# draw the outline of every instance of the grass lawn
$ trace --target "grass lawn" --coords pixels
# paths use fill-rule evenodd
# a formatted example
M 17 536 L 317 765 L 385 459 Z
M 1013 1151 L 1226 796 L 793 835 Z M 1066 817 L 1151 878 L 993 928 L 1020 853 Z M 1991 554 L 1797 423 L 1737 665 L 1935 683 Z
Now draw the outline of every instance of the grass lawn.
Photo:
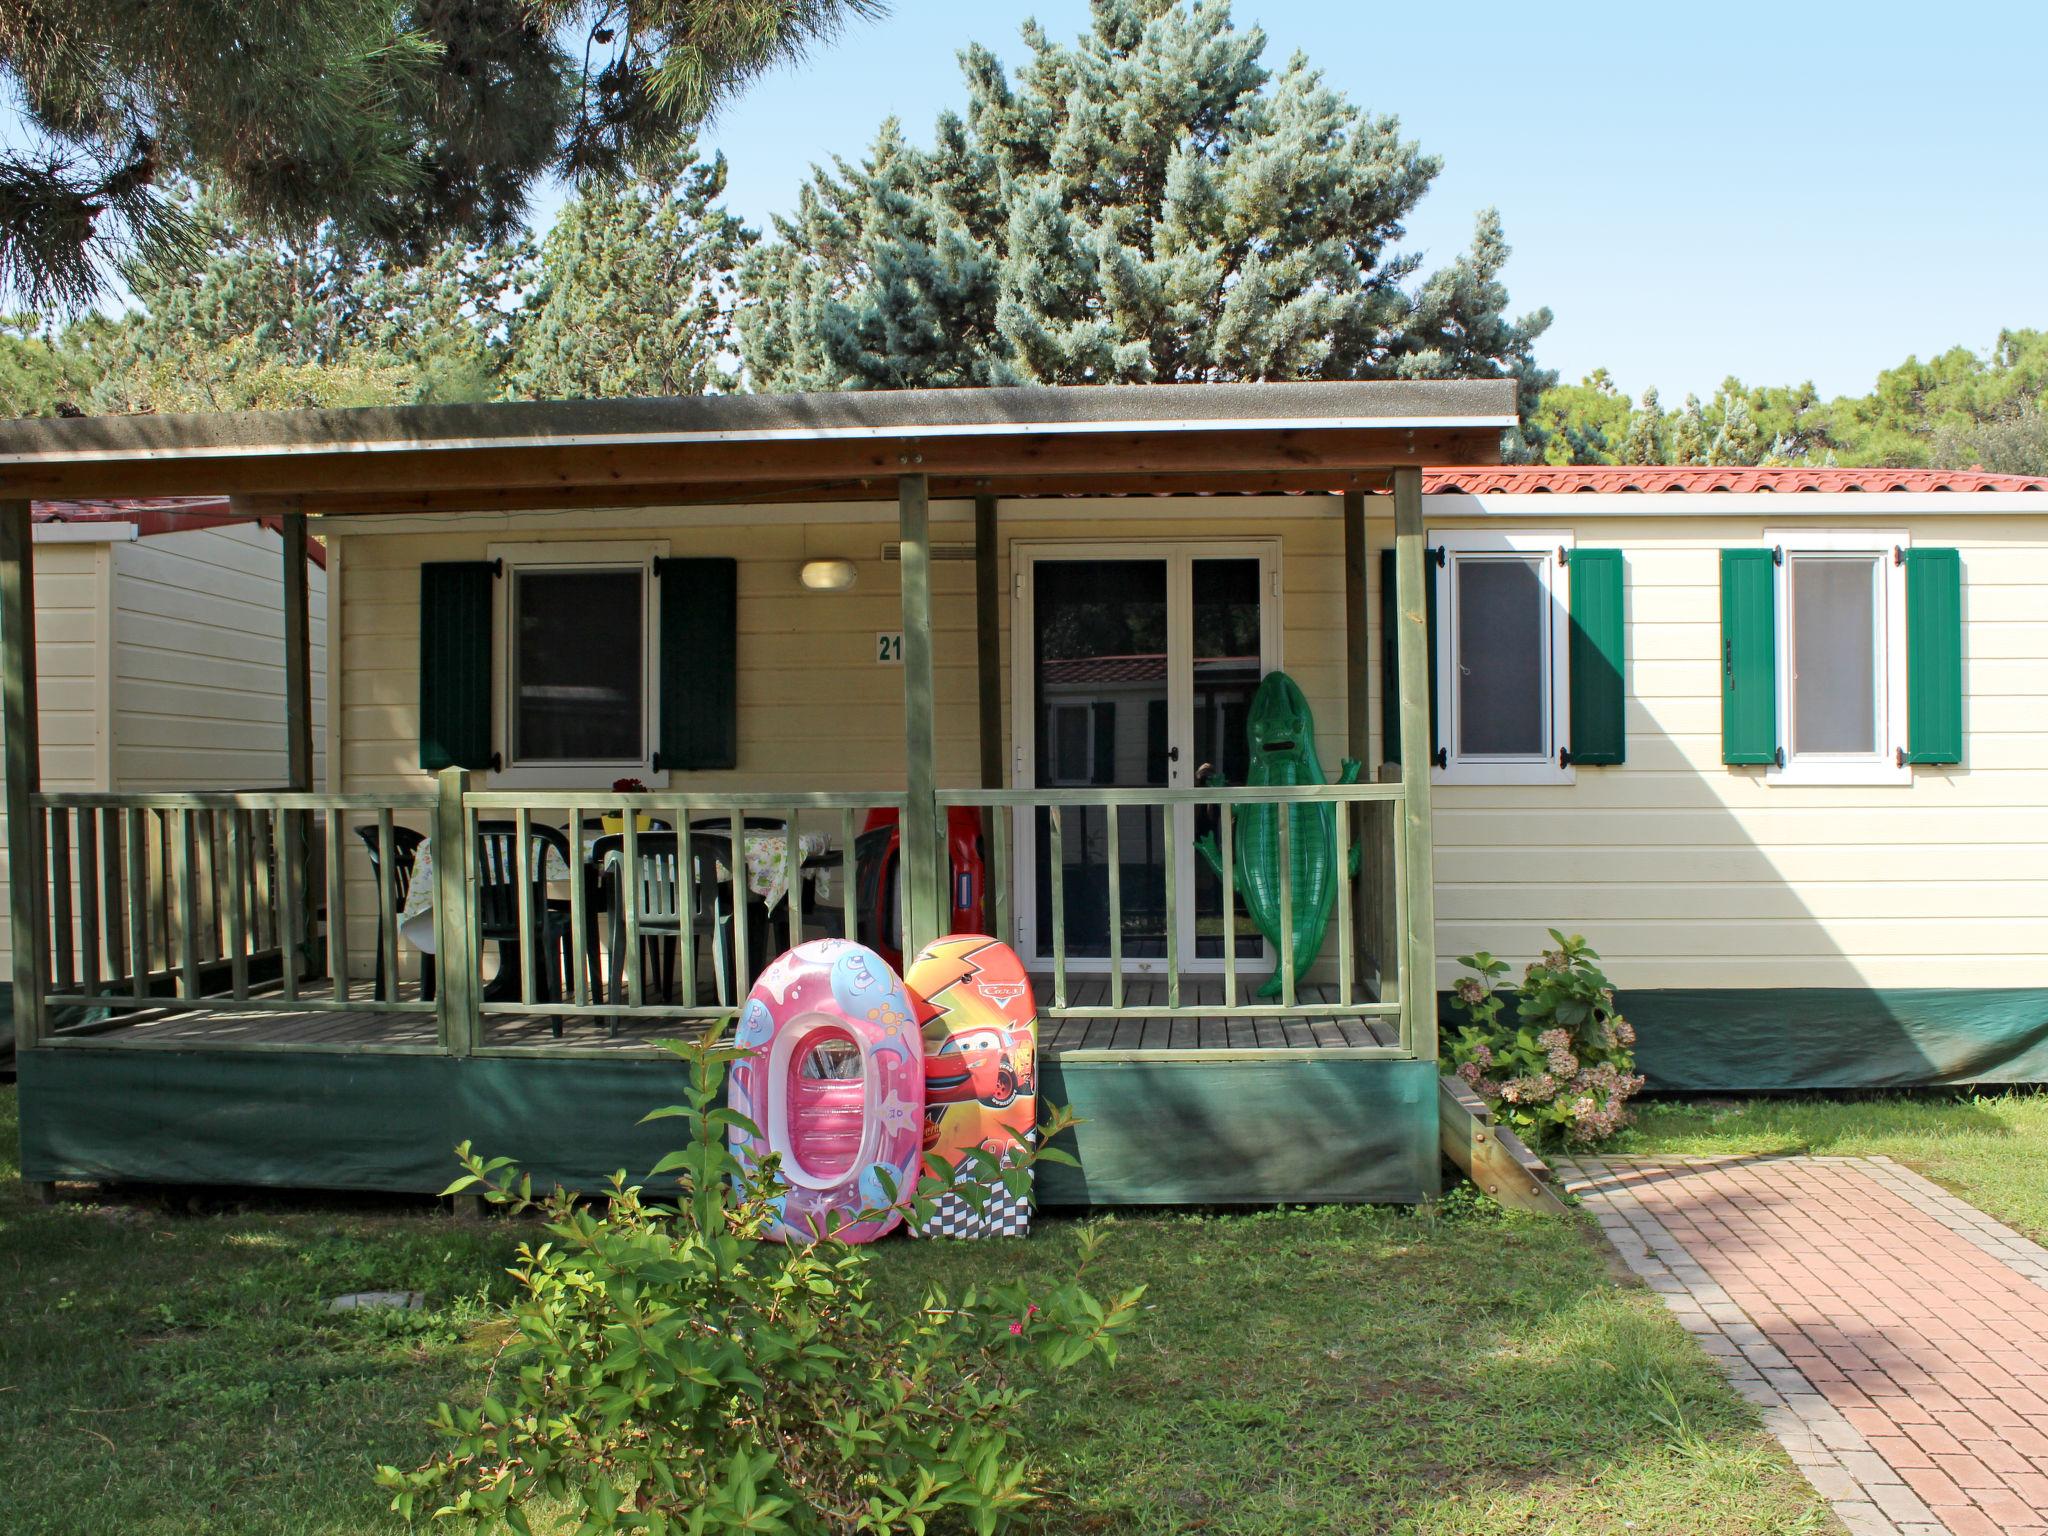
M 1833 1155 L 1886 1155 L 1912 1168 L 2037 1240 L 2048 1243 L 2048 1092 L 2018 1092 L 1994 1096 L 1905 1096 L 1847 1101 L 1803 1098 L 1653 1102 L 1641 1106 L 1636 1127 L 1610 1146 L 1615 1152 L 1679 1154 L 1797 1152 Z
M 1836 1530 L 1824 1507 L 1649 1292 L 1617 1285 L 1581 1227 L 1512 1217 L 1455 1197 L 1433 1212 L 1335 1208 L 1227 1216 L 1120 1216 L 1098 1290 L 1149 1282 L 1152 1308 L 1113 1372 L 1086 1370 L 1038 1398 L 1033 1437 L 1054 1483 L 1073 1498 L 1048 1504 L 1035 1532 L 1367 1533 L 1791 1533 Z M 438 1398 L 474 1391 L 488 1306 L 510 1286 L 500 1273 L 520 1227 L 458 1222 L 420 1203 L 258 1200 L 197 1213 L 153 1199 L 32 1208 L 14 1179 L 14 1090 L 0 1086 L 0 1493 L 15 1534 L 354 1533 L 396 1529 L 367 1473 L 373 1459 L 411 1464 L 430 1450 L 420 1420 Z M 1027 1244 L 885 1244 L 875 1260 L 911 1293 L 934 1280 L 955 1288 L 990 1264 L 1049 1274 L 1072 1261 L 1076 1223 L 1048 1220 Z M 328 1314 L 326 1298 L 373 1287 L 424 1290 L 426 1313 Z

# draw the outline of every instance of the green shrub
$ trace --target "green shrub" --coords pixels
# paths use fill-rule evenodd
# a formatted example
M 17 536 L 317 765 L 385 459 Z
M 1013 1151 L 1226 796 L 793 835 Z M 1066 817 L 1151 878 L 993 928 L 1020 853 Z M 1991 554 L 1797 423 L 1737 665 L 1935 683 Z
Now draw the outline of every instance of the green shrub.
M 1040 1497 L 1039 1470 L 1019 1443 L 1024 1373 L 1116 1358 L 1116 1337 L 1134 1321 L 1142 1288 L 1104 1304 L 1079 1283 L 1101 1236 L 1084 1230 L 1080 1265 L 1072 1279 L 1038 1295 L 1015 1283 L 972 1288 L 955 1301 L 934 1290 L 917 1303 L 881 1296 L 866 1251 L 827 1234 L 810 1246 L 761 1241 L 777 1191 L 772 1160 L 748 1174 L 726 1150 L 727 1127 L 746 1122 L 717 1102 L 727 1068 L 744 1053 L 710 1035 L 700 1044 L 667 1044 L 690 1068 L 686 1103 L 648 1118 L 682 1117 L 690 1134 L 647 1178 L 677 1175 L 679 1197 L 664 1205 L 617 1173 L 607 1203 L 593 1208 L 559 1191 L 539 1202 L 509 1162 L 457 1149 L 466 1171 L 448 1191 L 476 1190 L 511 1211 L 540 1210 L 549 1240 L 519 1247 L 512 1335 L 475 1407 L 440 1407 L 434 1422 L 448 1448 L 419 1470 L 377 1469 L 395 1510 L 529 1529 L 528 1506 L 566 1507 L 577 1533 L 885 1533 L 968 1528 L 985 1534 Z M 1042 1142 L 1074 1121 L 1055 1111 L 1036 1149 L 1017 1149 L 1002 1168 L 986 1152 L 967 1172 L 985 1188 L 997 1180 L 1020 1187 L 1037 1157 L 1062 1157 Z M 974 1203 L 982 1192 L 936 1156 L 911 1200 L 915 1220 L 949 1187 Z
M 1458 958 L 1472 974 L 1458 980 L 1452 1005 L 1471 1020 L 1444 1046 L 1444 1060 L 1524 1139 L 1590 1146 L 1605 1140 L 1628 1123 L 1627 1100 L 1642 1088 L 1643 1078 L 1633 1072 L 1634 1029 L 1615 1009 L 1614 992 L 1583 937 L 1548 930 L 1558 947 L 1528 966 L 1516 993 L 1516 1019 L 1511 1023 L 1503 1019 L 1507 997 L 1496 983 L 1511 967 L 1484 951 Z

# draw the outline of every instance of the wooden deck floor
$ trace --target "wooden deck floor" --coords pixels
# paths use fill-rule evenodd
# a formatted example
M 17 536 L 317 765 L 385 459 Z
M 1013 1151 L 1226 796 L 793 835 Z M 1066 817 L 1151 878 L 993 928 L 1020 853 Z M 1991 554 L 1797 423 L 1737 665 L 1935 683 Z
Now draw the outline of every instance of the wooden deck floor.
M 257 1008 L 226 999 L 205 1010 L 146 1009 L 56 1031 L 60 1037 L 88 1037 L 97 1045 L 144 1049 L 189 1049 L 238 1044 L 431 1048 L 439 1039 L 433 1014 L 396 1012 L 378 1007 L 367 982 L 355 984 L 348 1008 L 284 1009 L 274 992 Z M 1046 1017 L 1054 989 L 1050 975 L 1033 977 L 1041 1011 L 1040 1049 L 1050 1055 L 1079 1050 L 1322 1049 L 1397 1044 L 1393 1020 L 1244 1018 L 1110 1019 Z M 568 1016 L 558 1038 L 548 1016 L 495 1016 L 485 1017 L 485 1045 L 495 1047 L 563 1047 L 634 1050 L 688 1027 L 680 1021 L 627 1020 L 615 1030 L 608 1020 Z M 1109 1006 L 1107 976 L 1069 976 L 1069 1004 L 1077 1009 Z M 1224 1006 L 1222 977 L 1183 977 L 1182 1006 Z M 1130 1006 L 1164 1006 L 1165 982 L 1150 976 L 1126 980 L 1125 1003 Z M 1335 1003 L 1334 986 L 1303 986 L 1302 1003 Z M 1250 1005 L 1257 978 L 1242 978 L 1238 1004 Z M 416 983 L 403 986 L 401 1000 L 417 1001 Z

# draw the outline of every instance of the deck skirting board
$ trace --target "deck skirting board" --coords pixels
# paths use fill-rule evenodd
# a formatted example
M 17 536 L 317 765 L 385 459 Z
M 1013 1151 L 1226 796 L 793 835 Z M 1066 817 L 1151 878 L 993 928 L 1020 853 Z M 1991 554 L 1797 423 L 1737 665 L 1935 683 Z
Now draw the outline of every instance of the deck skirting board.
M 598 1190 L 615 1169 L 645 1170 L 676 1143 L 673 1123 L 639 1124 L 642 1115 L 682 1097 L 681 1064 L 626 1056 L 471 1058 L 373 1053 L 342 1056 L 170 1049 L 77 1048 L 30 1051 L 20 1063 L 22 1168 L 24 1179 L 435 1193 L 455 1177 L 454 1145 L 468 1139 L 484 1154 L 512 1156 L 541 1183 Z M 1040 1092 L 1047 1101 L 1072 1105 L 1084 1120 L 1070 1145 L 1081 1167 L 1044 1166 L 1039 1198 L 1047 1206 L 1417 1200 L 1437 1190 L 1436 1070 L 1431 1062 L 1315 1056 L 1188 1062 L 1044 1061 Z
M 1859 1090 L 2048 1082 L 2048 988 L 1735 988 L 1619 989 L 1618 1006 L 1637 1031 L 1636 1061 L 1652 1092 L 1759 1092 L 1805 1090 Z M 1464 1021 L 1440 993 L 1439 1018 L 1451 1039 Z

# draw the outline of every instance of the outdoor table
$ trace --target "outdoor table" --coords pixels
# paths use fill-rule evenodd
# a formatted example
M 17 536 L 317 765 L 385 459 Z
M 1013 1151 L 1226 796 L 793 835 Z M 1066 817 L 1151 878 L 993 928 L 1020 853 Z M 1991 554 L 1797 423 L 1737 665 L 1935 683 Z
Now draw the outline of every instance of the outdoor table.
M 743 835 L 748 890 L 771 912 L 788 896 L 787 834 L 780 830 L 748 828 Z M 398 923 L 400 935 L 423 954 L 435 954 L 434 895 L 435 887 L 432 838 L 421 841 Z M 831 860 L 817 862 L 829 849 L 827 836 L 816 832 L 798 834 L 798 858 L 820 899 L 830 899 L 826 888 L 832 872 Z M 570 876 L 559 853 L 549 849 L 545 877 L 549 884 L 564 884 Z M 720 880 L 730 879 L 730 867 L 722 863 L 715 872 Z M 698 832 L 718 836 L 721 829 L 699 828 Z

